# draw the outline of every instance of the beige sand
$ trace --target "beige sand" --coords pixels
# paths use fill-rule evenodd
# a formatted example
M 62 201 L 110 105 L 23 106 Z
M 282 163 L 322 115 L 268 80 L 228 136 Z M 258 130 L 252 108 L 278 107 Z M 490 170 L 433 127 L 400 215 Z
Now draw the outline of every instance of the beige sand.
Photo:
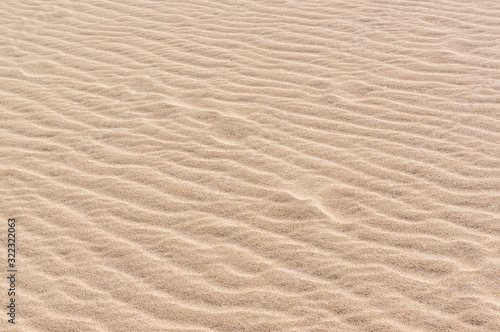
M 277 1 L 1 0 L 0 95 L 1 293 L 1 331 L 500 331 L 500 1 L 391 1 Z M 7 218 L 17 221 L 17 299 L 16 326 L 7 323 Z

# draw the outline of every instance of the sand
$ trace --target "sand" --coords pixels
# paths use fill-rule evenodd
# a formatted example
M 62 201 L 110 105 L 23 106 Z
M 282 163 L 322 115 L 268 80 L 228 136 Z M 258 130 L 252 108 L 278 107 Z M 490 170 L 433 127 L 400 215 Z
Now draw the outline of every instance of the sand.
M 500 3 L 496 1 L 366 1 L 263 1 L 2 0 L 0 4 L 0 158 L 1 331 L 500 331 Z M 15 324 L 9 323 L 7 247 L 8 218 L 15 218 L 16 245 Z

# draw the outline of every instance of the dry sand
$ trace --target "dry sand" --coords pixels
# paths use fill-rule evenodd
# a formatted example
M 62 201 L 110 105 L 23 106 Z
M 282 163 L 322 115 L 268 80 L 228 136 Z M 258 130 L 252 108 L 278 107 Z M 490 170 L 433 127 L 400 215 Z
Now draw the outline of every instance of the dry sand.
M 2 0 L 0 4 L 0 131 L 1 255 L 0 331 L 500 331 L 500 1 L 395 1 L 262 1 Z M 16 218 L 16 325 L 7 323 L 7 218 Z

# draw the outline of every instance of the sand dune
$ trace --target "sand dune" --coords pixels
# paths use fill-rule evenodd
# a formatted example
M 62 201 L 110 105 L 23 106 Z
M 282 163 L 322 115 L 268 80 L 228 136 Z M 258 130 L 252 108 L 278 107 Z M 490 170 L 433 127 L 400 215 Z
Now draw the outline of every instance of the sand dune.
M 0 192 L 2 268 L 7 276 L 7 219 L 16 218 L 16 325 L 7 322 L 9 279 L 1 277 L 2 331 L 500 331 L 500 3 L 496 1 L 295 1 L 259 1 L 3 0 L 0 5 Z

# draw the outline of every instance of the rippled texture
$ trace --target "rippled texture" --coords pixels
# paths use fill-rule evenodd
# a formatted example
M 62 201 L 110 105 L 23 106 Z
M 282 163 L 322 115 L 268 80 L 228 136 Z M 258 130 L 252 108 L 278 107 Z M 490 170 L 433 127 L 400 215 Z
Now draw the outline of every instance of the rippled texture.
M 500 5 L 499 1 L 259 1 L 3 0 L 0 4 L 0 209 L 2 219 L 17 218 L 19 274 L 18 331 L 500 331 Z M 6 303 L 7 280 L 2 278 L 1 304 Z M 2 248 L 6 248 L 6 225 L 1 228 Z M 0 329 L 9 329 L 3 310 Z

